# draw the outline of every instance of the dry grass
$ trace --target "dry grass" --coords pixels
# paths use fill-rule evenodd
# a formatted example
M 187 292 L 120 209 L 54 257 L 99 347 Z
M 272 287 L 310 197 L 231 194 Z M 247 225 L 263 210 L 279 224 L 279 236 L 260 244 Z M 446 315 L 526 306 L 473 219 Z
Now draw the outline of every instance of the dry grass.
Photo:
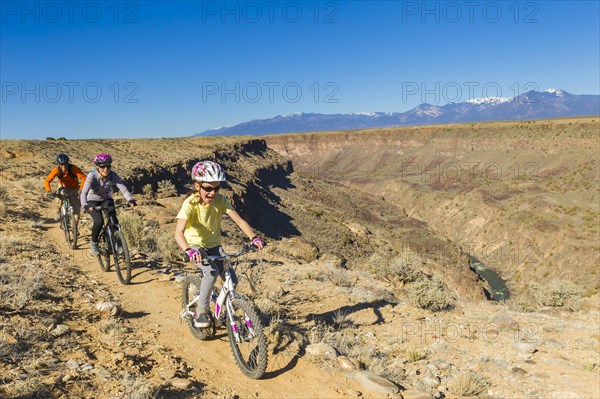
M 468 370 L 460 373 L 448 382 L 447 386 L 449 391 L 453 394 L 460 397 L 470 397 L 478 395 L 484 391 L 490 384 L 486 379 L 476 372 Z
M 456 299 L 448 290 L 442 280 L 438 275 L 435 275 L 431 278 L 425 276 L 410 284 L 406 288 L 408 296 L 412 303 L 424 309 L 427 309 L 433 311 L 439 311 L 451 308 L 455 304 Z
M 156 242 L 158 253 L 161 258 L 165 261 L 170 262 L 178 262 L 182 261 L 182 251 L 175 240 L 173 231 L 164 231 L 161 233 L 157 233 Z
M 171 181 L 167 180 L 163 180 L 158 182 L 157 197 L 159 199 L 178 196 L 177 195 L 177 190 L 175 186 Z
M 152 383 L 143 376 L 129 373 L 125 373 L 121 380 L 121 391 L 124 396 L 122 397 L 129 399 L 151 399 L 156 397 L 154 392 L 158 390 L 156 389 Z
M 20 310 L 26 306 L 44 290 L 43 280 L 43 272 L 38 263 L 31 262 L 17 266 L 13 264 L 0 264 L 0 308 L 6 308 L 12 310 Z
M 564 280 L 554 280 L 544 287 L 534 286 L 533 288 L 537 299 L 542 306 L 563 307 L 569 310 L 577 310 L 581 305 L 582 289 L 570 281 Z

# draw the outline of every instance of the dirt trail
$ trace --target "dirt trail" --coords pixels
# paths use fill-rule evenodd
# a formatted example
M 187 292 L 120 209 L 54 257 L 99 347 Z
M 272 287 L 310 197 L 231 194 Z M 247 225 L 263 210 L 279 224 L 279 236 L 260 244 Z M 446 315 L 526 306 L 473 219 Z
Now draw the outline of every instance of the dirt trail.
M 89 255 L 89 230 L 84 228 L 78 250 L 69 250 L 70 258 L 79 268 L 101 284 L 106 285 L 128 314 L 128 322 L 140 337 L 164 346 L 183 359 L 193 370 L 189 372 L 192 379 L 203 384 L 203 395 L 229 397 L 236 395 L 240 397 L 282 398 L 287 397 L 335 397 L 348 396 L 349 390 L 360 391 L 365 390 L 357 382 L 341 374 L 320 368 L 289 353 L 270 358 L 267 373 L 261 380 L 251 380 L 244 376 L 235 364 L 224 329 L 217 330 L 217 339 L 209 341 L 200 341 L 192 337 L 186 325 L 180 322 L 178 315 L 181 309 L 181 287 L 177 282 L 160 281 L 158 276 L 153 270 L 138 264 L 132 271 L 132 283 L 128 286 L 120 285 L 113 267 L 111 272 L 101 271 L 95 258 Z M 50 227 L 46 233 L 57 247 L 67 251 L 67 245 L 57 223 Z

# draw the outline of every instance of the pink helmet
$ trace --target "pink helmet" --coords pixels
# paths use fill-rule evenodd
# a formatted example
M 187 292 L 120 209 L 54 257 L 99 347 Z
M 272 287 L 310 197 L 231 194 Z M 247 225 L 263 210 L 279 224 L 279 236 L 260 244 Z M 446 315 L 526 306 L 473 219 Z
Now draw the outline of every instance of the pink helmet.
M 220 182 L 227 181 L 221 167 L 218 163 L 210 161 L 202 161 L 195 164 L 192 169 L 191 175 L 193 180 L 197 182 Z
M 109 155 L 105 153 L 102 153 L 95 156 L 93 161 L 95 165 L 106 163 L 112 163 L 112 157 Z

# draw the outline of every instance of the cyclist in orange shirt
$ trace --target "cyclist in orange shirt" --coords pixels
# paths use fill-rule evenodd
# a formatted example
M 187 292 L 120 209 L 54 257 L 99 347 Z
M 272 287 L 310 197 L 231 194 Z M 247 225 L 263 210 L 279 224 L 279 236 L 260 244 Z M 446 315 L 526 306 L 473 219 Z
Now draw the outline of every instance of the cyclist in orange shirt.
M 69 200 L 76 216 L 77 225 L 80 217 L 80 201 L 78 193 L 79 193 L 85 182 L 86 176 L 77 166 L 73 165 L 69 162 L 69 157 L 63 153 L 59 153 L 56 158 L 56 162 L 58 165 L 51 170 L 44 183 L 46 192 L 49 197 L 56 197 L 57 193 L 52 191 L 50 184 L 54 178 L 58 177 L 59 183 L 65 195 L 69 195 Z M 55 219 L 60 220 L 60 201 L 58 201 L 58 211 Z

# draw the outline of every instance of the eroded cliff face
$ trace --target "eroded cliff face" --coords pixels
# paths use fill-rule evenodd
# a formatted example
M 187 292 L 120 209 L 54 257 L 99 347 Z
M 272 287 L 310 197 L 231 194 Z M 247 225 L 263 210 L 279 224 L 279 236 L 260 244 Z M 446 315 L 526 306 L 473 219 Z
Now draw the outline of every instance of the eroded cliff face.
M 425 222 L 443 236 L 460 245 L 464 252 L 479 259 L 507 280 L 513 290 L 524 292 L 530 282 L 545 283 L 553 279 L 568 279 L 585 288 L 589 294 L 598 292 L 598 248 L 599 202 L 598 117 L 557 120 L 375 129 L 362 131 L 273 136 L 267 138 L 268 146 L 293 161 L 294 169 L 303 176 L 324 181 L 335 181 L 404 208 L 410 216 Z M 410 245 L 413 239 L 409 238 L 403 245 Z M 444 249 L 432 248 L 435 253 Z

